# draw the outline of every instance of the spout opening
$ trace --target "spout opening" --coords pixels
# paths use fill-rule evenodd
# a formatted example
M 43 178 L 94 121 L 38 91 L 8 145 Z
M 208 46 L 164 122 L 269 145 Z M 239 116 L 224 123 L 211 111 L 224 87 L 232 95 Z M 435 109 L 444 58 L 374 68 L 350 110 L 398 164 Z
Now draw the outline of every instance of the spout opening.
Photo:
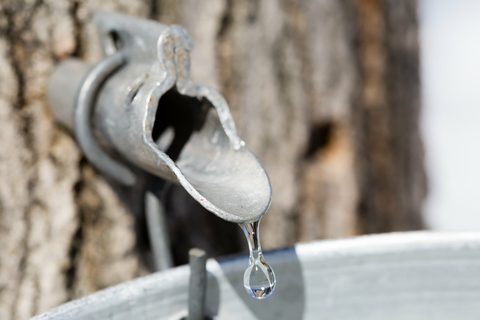
M 201 205 L 218 216 L 228 221 L 236 223 L 245 223 L 259 219 L 268 209 L 271 199 L 271 188 L 269 179 L 264 169 L 255 156 L 246 147 L 235 151 L 231 146 L 230 141 L 223 128 L 216 111 L 211 102 L 204 98 L 192 97 L 180 94 L 174 87 L 161 96 L 159 100 L 153 125 L 151 138 L 155 143 L 152 147 L 168 156 L 170 165 L 180 183 Z
M 205 122 L 208 105 L 207 107 L 204 101 L 181 94 L 173 87 L 160 97 L 158 104 L 152 131 L 152 139 L 159 145 L 160 149 L 168 155 L 173 161 L 177 160 L 183 148 L 188 142 L 193 132 L 201 129 Z

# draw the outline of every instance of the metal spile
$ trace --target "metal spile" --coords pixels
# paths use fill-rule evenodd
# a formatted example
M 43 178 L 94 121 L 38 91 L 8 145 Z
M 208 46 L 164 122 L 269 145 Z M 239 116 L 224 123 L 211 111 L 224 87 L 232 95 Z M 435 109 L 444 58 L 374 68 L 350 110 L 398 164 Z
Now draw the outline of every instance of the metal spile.
M 218 91 L 208 86 L 190 81 L 190 54 L 193 44 L 186 31 L 178 26 L 167 26 L 156 22 L 113 13 L 99 13 L 94 18 L 105 55 L 99 63 L 92 67 L 77 59 L 64 60 L 52 74 L 49 85 L 50 106 L 58 119 L 73 131 L 85 155 L 99 170 L 126 185 L 134 185 L 136 177 L 131 167 L 135 166 L 156 176 L 182 185 L 191 196 L 207 209 L 227 221 L 243 224 L 260 219 L 269 207 L 271 199 L 271 186 L 265 170 L 238 135 L 227 103 Z

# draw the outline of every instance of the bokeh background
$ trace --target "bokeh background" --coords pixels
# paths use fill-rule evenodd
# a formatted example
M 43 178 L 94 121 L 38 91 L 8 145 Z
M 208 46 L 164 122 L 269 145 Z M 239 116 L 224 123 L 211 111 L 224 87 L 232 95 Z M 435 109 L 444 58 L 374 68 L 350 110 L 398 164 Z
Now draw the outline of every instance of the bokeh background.
M 475 0 L 445 1 L 423 0 L 419 4 L 421 50 L 422 100 L 422 126 L 423 140 L 426 147 L 426 168 L 430 183 L 424 213 L 429 225 L 432 229 L 458 231 L 464 230 L 476 231 L 480 230 L 480 145 L 477 140 L 480 135 L 480 41 L 475 41 L 480 28 L 480 4 Z

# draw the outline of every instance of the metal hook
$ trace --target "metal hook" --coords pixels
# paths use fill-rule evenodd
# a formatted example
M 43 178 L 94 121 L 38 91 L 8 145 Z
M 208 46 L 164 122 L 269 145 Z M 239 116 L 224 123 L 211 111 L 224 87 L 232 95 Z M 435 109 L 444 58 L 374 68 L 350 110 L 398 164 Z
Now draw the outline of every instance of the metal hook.
M 126 185 L 134 185 L 136 178 L 131 170 L 122 164 L 114 160 L 98 145 L 97 140 L 92 133 L 91 118 L 93 109 L 97 95 L 101 86 L 109 76 L 127 62 L 123 52 L 117 52 L 105 57 L 90 70 L 84 79 L 77 96 L 74 113 L 74 129 L 76 138 L 81 148 L 88 160 L 94 164 L 98 169 L 111 177 Z

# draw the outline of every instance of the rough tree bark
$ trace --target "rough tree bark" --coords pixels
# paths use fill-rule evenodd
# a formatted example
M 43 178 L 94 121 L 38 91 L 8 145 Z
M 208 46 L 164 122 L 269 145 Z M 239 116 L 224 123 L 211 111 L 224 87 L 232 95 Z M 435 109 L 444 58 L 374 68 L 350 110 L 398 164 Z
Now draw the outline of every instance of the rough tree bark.
M 46 85 L 49 74 L 57 62 L 69 56 L 78 56 L 93 62 L 100 56 L 91 19 L 98 10 L 112 10 L 185 26 L 196 46 L 192 56 L 192 79 L 220 88 L 229 102 L 241 136 L 265 166 L 270 176 L 274 194 L 271 209 L 262 221 L 263 247 L 272 248 L 313 239 L 422 228 L 421 205 L 426 191 L 422 147 L 419 135 L 419 73 L 416 2 L 409 0 L 343 0 L 264 0 L 237 1 L 229 0 L 131 0 L 83 1 L 49 0 L 3 0 L 0 6 L 0 193 L 0 319 L 24 319 L 71 299 L 150 272 L 144 257 L 145 234 L 134 233 L 142 222 L 123 207 L 113 189 L 83 158 L 71 136 L 54 122 L 46 103 Z M 184 262 L 188 248 L 194 245 L 205 248 L 212 255 L 231 253 L 245 248 L 238 229 L 207 213 L 179 188 L 172 188 L 166 204 L 175 259 L 178 264 Z

